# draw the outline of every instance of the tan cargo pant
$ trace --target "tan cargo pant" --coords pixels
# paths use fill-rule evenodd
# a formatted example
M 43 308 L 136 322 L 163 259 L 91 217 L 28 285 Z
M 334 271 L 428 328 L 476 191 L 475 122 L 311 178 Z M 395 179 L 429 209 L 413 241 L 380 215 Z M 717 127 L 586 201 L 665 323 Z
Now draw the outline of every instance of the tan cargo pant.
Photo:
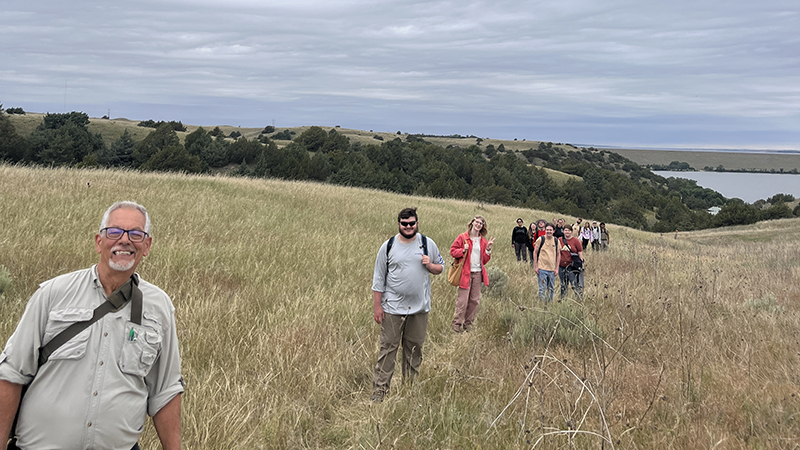
M 391 379 L 394 372 L 396 356 L 400 344 L 402 340 L 402 370 L 403 382 L 412 382 L 419 373 L 419 367 L 422 361 L 422 346 L 426 338 L 428 319 L 428 313 L 420 313 L 415 315 L 397 315 L 385 314 L 381 325 L 380 346 L 379 354 L 373 377 L 373 393 L 385 394 L 389 391 Z

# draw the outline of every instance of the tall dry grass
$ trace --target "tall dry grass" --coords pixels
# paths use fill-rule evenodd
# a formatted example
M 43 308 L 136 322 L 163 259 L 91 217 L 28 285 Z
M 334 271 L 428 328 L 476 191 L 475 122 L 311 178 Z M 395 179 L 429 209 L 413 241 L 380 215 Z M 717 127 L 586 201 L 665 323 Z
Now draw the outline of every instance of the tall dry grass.
M 565 448 L 793 448 L 800 447 L 798 331 L 800 220 L 783 220 L 755 226 L 659 236 L 610 225 L 612 244 L 609 252 L 587 253 L 586 301 L 570 299 L 546 307 L 535 300 L 536 286 L 530 267 L 515 262 L 509 239 L 516 218 L 552 218 L 553 214 L 466 202 L 413 197 L 311 183 L 104 171 L 0 167 L 0 265 L 7 267 L 14 281 L 0 299 L 0 341 L 10 336 L 36 284 L 58 274 L 89 266 L 97 260 L 91 243 L 104 209 L 115 200 L 130 199 L 146 204 L 153 218 L 153 248 L 140 267 L 141 276 L 168 291 L 175 303 L 187 390 L 182 400 L 185 449 L 331 448 L 492 449 Z M 456 293 L 441 275 L 433 280 L 433 307 L 420 377 L 414 385 L 401 385 L 399 372 L 384 404 L 370 404 L 371 374 L 377 353 L 378 326 L 372 321 L 370 284 L 375 256 L 381 242 L 396 232 L 395 215 L 405 206 L 418 206 L 422 231 L 444 251 L 476 212 L 482 214 L 497 241 L 491 264 L 510 276 L 506 289 L 483 296 L 474 332 L 457 336 L 448 330 Z M 157 448 L 155 432 L 148 426 L 141 440 L 145 448 Z

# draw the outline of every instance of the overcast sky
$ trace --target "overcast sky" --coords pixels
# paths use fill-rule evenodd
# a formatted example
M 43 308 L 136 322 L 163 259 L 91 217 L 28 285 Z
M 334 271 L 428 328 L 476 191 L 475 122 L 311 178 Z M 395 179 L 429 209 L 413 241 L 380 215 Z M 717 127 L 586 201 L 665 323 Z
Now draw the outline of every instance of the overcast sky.
M 174 120 L 197 125 L 238 125 L 242 127 L 320 125 L 380 131 L 472 135 L 491 138 L 541 140 L 588 145 L 784 149 L 800 149 L 800 4 L 795 0 L 536 0 L 532 1 L 238 0 L 1 1 L 0 6 L 0 104 L 36 112 L 83 111 L 96 118 L 111 112 L 111 118 Z

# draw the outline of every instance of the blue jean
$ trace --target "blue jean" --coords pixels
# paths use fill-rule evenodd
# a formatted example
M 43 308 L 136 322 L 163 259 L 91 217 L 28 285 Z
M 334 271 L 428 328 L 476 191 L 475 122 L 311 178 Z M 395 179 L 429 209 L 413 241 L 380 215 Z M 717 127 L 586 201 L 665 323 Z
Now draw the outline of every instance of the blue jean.
M 577 295 L 578 299 L 582 299 L 583 289 L 583 271 L 576 272 L 566 267 L 559 267 L 560 287 L 561 285 L 560 294 L 561 298 L 564 298 L 566 294 L 568 284 L 570 285 Z
M 538 294 L 539 299 L 546 302 L 546 303 L 552 301 L 554 294 L 555 276 L 555 272 L 546 270 L 539 269 L 538 279 L 538 283 L 539 287 Z

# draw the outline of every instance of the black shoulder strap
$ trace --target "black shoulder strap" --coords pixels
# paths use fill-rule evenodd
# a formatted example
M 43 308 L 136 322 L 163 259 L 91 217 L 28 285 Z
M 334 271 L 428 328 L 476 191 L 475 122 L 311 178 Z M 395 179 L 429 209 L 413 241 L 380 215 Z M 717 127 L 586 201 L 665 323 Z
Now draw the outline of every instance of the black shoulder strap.
M 387 265 L 388 263 L 388 256 L 391 249 L 392 248 L 395 237 L 396 236 L 392 236 L 387 242 L 386 252 L 387 260 Z
M 142 304 L 142 294 L 138 287 L 138 279 L 134 274 L 130 279 L 109 296 L 106 302 L 94 309 L 92 318 L 88 320 L 72 324 L 39 349 L 38 367 L 40 367 L 47 362 L 51 354 L 64 344 L 81 332 L 99 320 L 108 313 L 121 309 L 128 301 L 132 301 L 131 308 L 131 321 L 141 326 Z
M 39 349 L 38 367 L 44 365 L 48 360 L 51 354 L 68 341 L 110 312 L 119 310 L 129 301 L 131 301 L 131 321 L 141 326 L 143 296 L 138 286 L 139 280 L 135 273 L 130 279 L 110 295 L 106 301 L 94 309 L 92 319 L 72 324 Z M 15 432 L 20 410 L 19 405 L 10 431 L 10 438 L 15 440 Z M 20 406 L 28 386 L 24 385 L 20 398 Z
M 420 233 L 421 238 L 422 242 L 422 246 L 424 255 L 428 256 L 427 238 L 426 236 Z

